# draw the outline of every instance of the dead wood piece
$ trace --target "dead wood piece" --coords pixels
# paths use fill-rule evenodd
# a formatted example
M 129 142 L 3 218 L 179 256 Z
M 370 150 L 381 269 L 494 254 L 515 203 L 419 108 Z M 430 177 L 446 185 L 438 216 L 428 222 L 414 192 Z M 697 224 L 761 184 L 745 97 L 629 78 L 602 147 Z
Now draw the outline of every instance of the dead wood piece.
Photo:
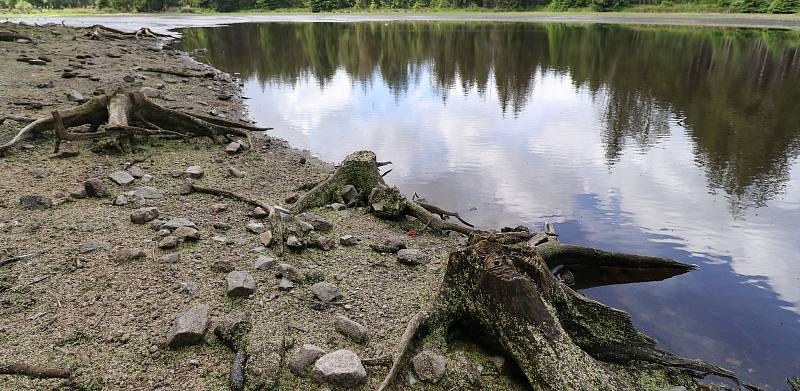
M 41 367 L 23 363 L 0 363 L 0 375 L 14 375 L 25 376 L 33 378 L 47 379 L 52 378 L 70 378 L 72 373 L 68 370 L 63 368 L 45 367 Z
M 5 123 L 5 121 L 9 120 L 21 123 L 30 123 L 36 121 L 33 118 L 25 116 L 20 116 L 10 115 L 8 116 L 0 117 L 0 125 L 1 125 Z
M 389 372 L 375 391 L 383 391 L 387 390 L 396 378 L 408 356 L 412 342 L 417 335 L 420 328 L 428 319 L 428 312 L 422 311 L 413 316 L 408 323 L 404 332 L 401 337 L 395 352 L 393 362 Z
M 15 32 L 5 31 L 0 31 L 0 41 L 12 42 L 25 41 L 28 43 L 35 42 L 32 38 L 19 34 Z
M 155 73 L 167 74 L 179 77 L 196 78 L 213 78 L 216 72 L 210 71 L 205 72 L 201 71 L 197 71 L 177 70 L 155 67 L 142 67 L 138 68 L 139 71 Z
M 439 215 L 440 218 L 444 220 L 445 216 L 454 217 L 460 221 L 463 224 L 471 228 L 474 228 L 474 226 L 466 221 L 457 213 L 448 211 L 434 205 L 418 200 L 414 201 L 428 211 L 434 214 Z
M 394 360 L 393 356 L 388 355 L 384 355 L 379 357 L 366 359 L 361 359 L 363 366 L 384 366 L 389 367 L 393 366 Z

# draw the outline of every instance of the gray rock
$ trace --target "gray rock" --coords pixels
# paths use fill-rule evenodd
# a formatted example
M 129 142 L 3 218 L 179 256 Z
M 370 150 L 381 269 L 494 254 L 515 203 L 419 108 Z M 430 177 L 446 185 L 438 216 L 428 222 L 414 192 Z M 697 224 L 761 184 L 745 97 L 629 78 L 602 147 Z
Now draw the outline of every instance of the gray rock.
M 305 246 L 296 236 L 292 235 L 287 238 L 287 242 L 286 243 L 289 248 L 295 250 L 300 250 L 304 248 Z
M 295 227 L 300 233 L 305 234 L 310 233 L 308 232 L 314 231 L 314 227 L 310 223 L 303 221 L 298 220 L 296 221 L 295 222 Z
M 324 355 L 318 359 L 314 365 L 312 372 L 312 378 L 315 382 L 322 383 L 326 383 L 343 388 L 354 389 L 366 381 L 366 371 L 358 356 L 353 351 L 342 349 Z
M 185 218 L 172 218 L 166 222 L 161 225 L 161 228 L 167 229 L 171 230 L 171 231 L 181 227 L 186 227 L 197 228 L 196 224 L 189 220 Z
M 211 205 L 211 209 L 213 213 L 217 214 L 227 210 L 227 205 L 223 203 L 216 203 Z
M 422 253 L 417 249 L 403 249 L 397 252 L 397 261 L 404 264 L 413 265 L 417 265 L 423 262 L 423 258 Z
M 179 194 L 182 195 L 188 195 L 192 193 L 193 191 L 193 184 L 194 180 L 191 178 L 185 178 L 183 183 L 182 184 L 179 189 Z
M 171 254 L 167 254 L 160 257 L 159 260 L 162 263 L 178 263 L 180 260 L 180 253 L 169 253 Z
M 101 241 L 95 239 L 91 239 L 86 242 L 78 249 L 81 254 L 85 254 L 100 250 L 104 250 L 106 251 L 111 249 L 112 247 L 110 243 Z
M 192 227 L 186 226 L 182 226 L 175 229 L 172 233 L 175 236 L 185 241 L 196 241 L 200 239 L 200 232 L 196 229 Z
M 145 186 L 138 188 L 133 191 L 125 194 L 130 195 L 143 199 L 159 199 L 165 196 L 164 192 L 154 187 L 150 186 Z
M 158 237 L 165 237 L 171 234 L 171 233 L 172 232 L 167 229 L 159 229 L 156 234 L 157 234 Z
M 146 254 L 143 250 L 139 249 L 122 249 L 115 254 L 115 259 L 119 262 L 125 262 L 143 258 L 145 258 Z
M 326 303 L 337 299 L 341 297 L 341 292 L 339 288 L 335 285 L 327 282 L 320 282 L 314 284 L 310 287 L 312 293 L 321 301 Z
M 246 227 L 249 231 L 253 233 L 258 234 L 265 232 L 266 228 L 264 224 L 263 223 L 253 222 L 249 222 L 246 226 Z
M 153 180 L 153 176 L 149 174 L 144 174 L 140 179 L 141 182 L 144 183 L 149 183 Z
M 294 288 L 294 286 L 293 282 L 289 280 L 290 279 L 284 277 L 280 279 L 279 284 L 279 289 L 288 291 Z
M 159 217 L 159 210 L 154 207 L 146 207 L 137 209 L 131 212 L 130 217 L 131 222 L 135 224 L 144 224 L 154 220 Z
M 234 167 L 228 167 L 227 172 L 228 176 L 230 177 L 237 178 L 241 178 L 245 176 L 246 174 L 245 172 Z
M 84 181 L 84 190 L 87 196 L 92 197 L 97 197 L 99 198 L 112 196 L 110 192 L 103 181 L 98 178 L 92 178 Z
M 334 322 L 334 326 L 337 331 L 357 343 L 364 343 L 367 339 L 367 328 L 364 326 L 342 315 L 337 315 Z
M 252 213 L 252 217 L 259 219 L 262 219 L 268 217 L 268 213 L 262 208 L 260 207 L 255 207 Z
M 228 154 L 236 154 L 242 151 L 243 149 L 242 145 L 240 143 L 236 142 L 231 142 L 226 146 L 225 151 Z
M 120 194 L 114 199 L 113 204 L 113 205 L 118 206 L 123 206 L 128 204 L 128 200 L 126 196 L 122 194 Z
M 272 244 L 273 240 L 273 235 L 271 231 L 267 230 L 265 231 L 259 235 L 259 239 L 261 243 L 265 246 L 269 246 Z
M 213 228 L 220 230 L 228 230 L 232 227 L 231 226 L 230 224 L 218 221 L 216 221 L 212 223 Z
M 326 353 L 322 348 L 309 344 L 305 344 L 298 349 L 289 359 L 287 364 L 291 372 L 300 377 L 308 377 L 309 367 L 316 361 Z
M 346 205 L 341 203 L 335 203 L 328 205 L 328 207 L 335 211 L 342 211 L 347 209 Z
M 149 98 L 157 98 L 161 96 L 161 92 L 154 88 L 150 87 L 144 87 L 139 90 L 143 93 L 143 94 Z
M 209 324 L 209 318 L 210 306 L 205 304 L 201 304 L 178 315 L 167 335 L 168 347 L 175 349 L 185 346 L 195 344 L 201 341 Z
M 199 166 L 195 165 L 186 168 L 185 172 L 184 170 L 185 175 L 193 179 L 197 179 L 202 177 L 204 173 L 203 168 Z
M 265 271 L 270 269 L 275 265 L 277 261 L 274 257 L 262 255 L 258 257 L 254 264 L 254 268 L 258 270 Z
M 34 210 L 42 210 L 50 208 L 53 206 L 51 199 L 47 197 L 36 195 L 31 195 L 27 196 L 19 197 L 19 203 L 23 209 Z
M 127 169 L 127 171 L 132 177 L 137 178 L 141 178 L 148 174 L 141 167 L 137 166 L 132 166 Z
M 81 104 L 86 102 L 90 99 L 85 97 L 77 91 L 75 90 L 71 90 L 66 94 L 67 96 L 67 100 L 71 102 L 81 103 Z
M 285 263 L 281 263 L 277 265 L 276 269 L 275 278 L 285 278 L 291 281 L 296 282 L 302 282 L 302 275 L 299 270 L 292 265 Z
M 347 185 L 342 188 L 341 196 L 344 202 L 347 207 L 354 207 L 358 206 L 361 201 L 361 196 L 353 185 Z
M 415 371 L 420 380 L 429 382 L 436 383 L 442 378 L 446 371 L 447 359 L 443 356 L 435 353 L 429 350 L 423 350 L 412 359 L 412 363 Z
M 317 240 L 316 244 L 318 248 L 324 251 L 329 251 L 335 247 L 335 241 L 332 239 L 328 237 L 324 236 L 320 236 Z
M 312 225 L 315 231 L 323 232 L 327 232 L 333 228 L 333 224 L 329 222 L 321 217 L 315 214 L 306 212 L 300 214 L 296 216 L 296 218 Z
M 69 195 L 71 198 L 78 199 L 83 199 L 87 197 L 87 194 L 85 188 L 81 187 L 72 191 Z
M 351 235 L 344 235 L 339 238 L 339 243 L 343 246 L 353 246 L 357 245 L 360 240 L 360 239 L 357 238 Z
M 179 241 L 178 237 L 171 235 L 165 237 L 158 243 L 158 247 L 161 249 L 172 249 L 177 247 L 179 243 Z
M 134 181 L 134 177 L 126 171 L 118 170 L 120 171 L 115 171 L 109 174 L 109 178 L 113 181 L 119 185 L 126 185 Z
M 248 297 L 254 292 L 256 287 L 254 278 L 248 273 L 244 271 L 232 271 L 226 276 L 227 290 L 228 297 Z

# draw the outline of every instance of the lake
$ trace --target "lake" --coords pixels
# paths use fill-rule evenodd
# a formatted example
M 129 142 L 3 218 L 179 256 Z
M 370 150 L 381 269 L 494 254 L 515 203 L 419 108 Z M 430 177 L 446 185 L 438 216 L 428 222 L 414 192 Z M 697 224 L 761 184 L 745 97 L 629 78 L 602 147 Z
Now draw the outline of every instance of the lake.
M 387 180 L 407 194 L 417 193 L 440 206 L 454 210 L 482 228 L 524 225 L 540 230 L 544 222 L 554 222 L 563 242 L 662 256 L 700 265 L 700 270 L 660 282 L 608 286 L 584 290 L 587 295 L 631 313 L 636 325 L 676 354 L 700 358 L 738 372 L 746 380 L 784 390 L 786 376 L 800 376 L 800 161 L 800 33 L 761 29 L 630 26 L 594 24 L 381 21 L 350 23 L 249 23 L 184 29 L 180 49 L 195 52 L 198 59 L 227 72 L 241 74 L 251 114 L 258 123 L 276 128 L 270 133 L 329 162 L 338 162 L 351 151 L 368 148 L 393 164 Z

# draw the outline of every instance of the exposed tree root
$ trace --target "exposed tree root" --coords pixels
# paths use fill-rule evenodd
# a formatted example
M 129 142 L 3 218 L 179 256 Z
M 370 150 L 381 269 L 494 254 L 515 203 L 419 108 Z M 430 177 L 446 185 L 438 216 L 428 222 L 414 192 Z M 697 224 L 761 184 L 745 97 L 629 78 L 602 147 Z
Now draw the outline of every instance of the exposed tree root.
M 0 31 L 0 41 L 13 42 L 19 41 L 34 42 L 32 38 L 18 34 L 18 33 L 10 31 Z
M 0 363 L 0 375 L 16 375 L 42 379 L 55 378 L 71 378 L 71 373 L 68 369 L 59 368 L 39 367 L 24 363 L 10 363 L 8 364 Z
M 40 118 L 30 123 L 8 142 L 0 146 L 0 154 L 4 153 L 32 134 L 53 130 L 56 136 L 56 151 L 61 140 L 70 140 L 109 139 L 110 143 L 121 149 L 121 140 L 133 140 L 133 136 L 207 137 L 218 142 L 217 137 L 239 136 L 250 139 L 249 131 L 263 131 L 267 129 L 220 119 L 212 118 L 167 108 L 157 104 L 145 96 L 142 92 L 120 90 L 112 94 L 94 97 L 80 106 L 53 112 L 51 117 Z M 104 128 L 100 131 L 87 133 L 70 133 L 67 128 L 90 124 L 92 129 Z
M 661 388 L 677 385 L 694 386 L 694 379 L 711 374 L 738 380 L 734 373 L 701 361 L 678 357 L 655 347 L 655 341 L 635 330 L 627 314 L 587 298 L 571 289 L 550 273 L 547 262 L 534 248 L 523 242 L 512 244 L 502 243 L 495 235 L 477 234 L 472 237 L 470 246 L 451 255 L 439 295 L 429 311 L 416 314 L 409 323 L 398 347 L 393 366 L 379 390 L 386 389 L 399 372 L 414 345 L 445 351 L 449 329 L 461 326 L 473 338 L 500 350 L 516 363 L 533 389 L 556 390 L 592 389 L 597 390 L 625 390 Z M 684 270 L 691 270 L 691 265 L 684 265 Z
M 8 116 L 0 117 L 0 125 L 4 125 L 5 121 L 9 120 L 21 123 L 30 123 L 36 121 L 33 118 L 25 116 L 17 116 L 12 115 Z
M 101 25 L 94 25 L 87 28 L 85 35 L 89 38 L 95 40 L 110 40 L 139 39 L 140 37 L 153 39 L 166 38 L 175 38 L 170 35 L 157 33 L 147 28 L 141 28 L 133 32 L 126 32 Z
M 215 76 L 215 72 L 211 71 L 205 72 L 200 71 L 196 72 L 192 72 L 181 70 L 174 70 L 163 68 L 149 67 L 137 68 L 141 71 L 154 73 L 167 74 L 180 77 L 201 78 L 212 78 Z

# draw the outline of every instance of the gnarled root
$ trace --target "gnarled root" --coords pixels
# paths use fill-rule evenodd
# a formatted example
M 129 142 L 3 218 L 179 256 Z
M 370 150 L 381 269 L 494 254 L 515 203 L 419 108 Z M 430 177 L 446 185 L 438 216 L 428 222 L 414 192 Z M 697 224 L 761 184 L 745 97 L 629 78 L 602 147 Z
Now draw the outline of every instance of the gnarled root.
M 587 298 L 568 287 L 551 273 L 547 263 L 534 247 L 522 242 L 507 244 L 496 235 L 477 234 L 471 237 L 471 246 L 451 254 L 439 295 L 429 311 L 414 316 L 402 338 L 392 369 L 379 390 L 386 389 L 398 372 L 415 344 L 432 345 L 441 350 L 447 349 L 442 344 L 451 328 L 459 327 L 470 337 L 498 349 L 515 362 L 532 389 L 562 390 L 583 389 L 606 390 L 624 390 L 662 388 L 677 385 L 693 386 L 695 378 L 711 374 L 738 380 L 734 373 L 701 361 L 682 358 L 656 348 L 655 341 L 636 330 L 627 314 Z M 684 265 L 686 270 L 692 269 L 690 265 Z
M 10 363 L 8 364 L 0 363 L 0 375 L 16 375 L 42 379 L 55 378 L 71 378 L 71 373 L 69 370 L 61 368 L 39 367 L 24 363 Z
M 95 40 L 110 40 L 137 39 L 141 37 L 154 39 L 165 38 L 175 38 L 170 35 L 157 33 L 148 28 L 141 28 L 133 32 L 126 32 L 101 25 L 94 25 L 87 28 L 86 37 Z
M 94 97 L 82 105 L 69 109 L 53 112 L 51 116 L 38 119 L 30 123 L 9 141 L 0 146 L 0 154 L 4 153 L 32 134 L 53 130 L 58 141 L 65 140 L 82 140 L 108 138 L 116 142 L 121 139 L 132 139 L 133 136 L 208 137 L 216 141 L 216 137 L 228 137 L 232 135 L 246 138 L 250 137 L 249 131 L 263 131 L 269 128 L 260 128 L 225 120 L 207 117 L 164 107 L 152 101 L 139 91 L 127 91 L 121 90 L 112 94 Z M 88 125 L 95 129 L 105 125 L 103 130 L 90 133 L 70 133 L 67 128 Z

